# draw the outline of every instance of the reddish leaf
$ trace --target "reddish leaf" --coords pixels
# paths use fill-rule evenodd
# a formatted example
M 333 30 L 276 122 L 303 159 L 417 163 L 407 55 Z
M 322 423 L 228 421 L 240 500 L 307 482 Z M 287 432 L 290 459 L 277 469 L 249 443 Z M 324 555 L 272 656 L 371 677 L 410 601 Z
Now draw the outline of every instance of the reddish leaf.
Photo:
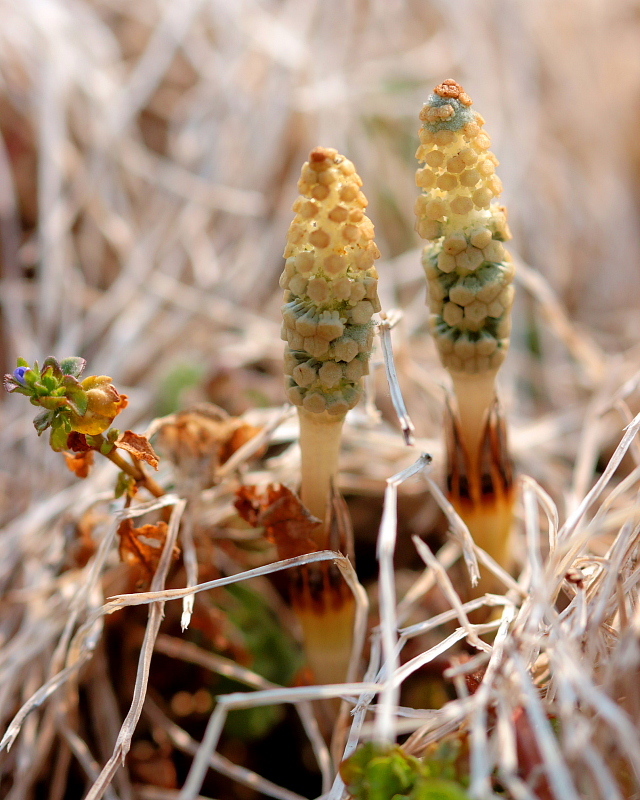
M 76 453 L 84 453 L 94 449 L 92 446 L 87 443 L 86 436 L 76 431 L 71 431 L 68 436 L 67 441 L 67 445 L 70 450 Z
M 308 512 L 297 496 L 286 487 L 276 484 L 270 484 L 263 491 L 260 487 L 244 486 L 237 491 L 235 506 L 241 516 L 254 527 L 264 527 L 266 537 L 276 545 L 279 558 L 284 559 L 316 551 L 321 548 L 318 543 L 322 539 L 324 524 Z
M 156 454 L 148 439 L 127 429 L 115 442 L 116 447 L 130 452 L 137 460 L 146 462 L 157 470 L 159 462 Z

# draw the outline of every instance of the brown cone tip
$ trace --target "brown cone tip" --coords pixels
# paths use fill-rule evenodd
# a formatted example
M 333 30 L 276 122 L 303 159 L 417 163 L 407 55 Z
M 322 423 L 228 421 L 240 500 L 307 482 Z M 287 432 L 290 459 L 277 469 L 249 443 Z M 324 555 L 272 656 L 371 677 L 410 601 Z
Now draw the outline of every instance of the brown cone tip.
M 472 104 L 472 100 L 461 85 L 452 79 L 445 79 L 442 83 L 435 87 L 434 92 L 437 95 L 444 98 L 450 98 L 458 100 L 465 106 L 469 106 Z
M 317 169 L 317 166 L 321 165 L 325 162 L 333 162 L 338 154 L 336 149 L 319 146 L 312 150 L 309 156 L 309 163 L 312 169 Z

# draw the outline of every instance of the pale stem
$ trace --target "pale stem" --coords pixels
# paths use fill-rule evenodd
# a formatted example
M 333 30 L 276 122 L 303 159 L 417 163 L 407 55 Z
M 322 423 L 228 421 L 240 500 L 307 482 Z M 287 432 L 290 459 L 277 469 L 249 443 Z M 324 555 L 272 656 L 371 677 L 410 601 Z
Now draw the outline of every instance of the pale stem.
M 495 385 L 497 369 L 480 374 L 451 373 L 458 407 L 461 431 L 468 456 L 474 464 L 477 460 L 487 418 L 496 396 Z
M 300 495 L 303 505 L 315 516 L 324 522 L 330 496 L 331 484 L 337 475 L 342 428 L 344 421 L 344 415 L 332 416 L 325 412 L 316 414 L 299 407 L 301 462 L 301 488 Z

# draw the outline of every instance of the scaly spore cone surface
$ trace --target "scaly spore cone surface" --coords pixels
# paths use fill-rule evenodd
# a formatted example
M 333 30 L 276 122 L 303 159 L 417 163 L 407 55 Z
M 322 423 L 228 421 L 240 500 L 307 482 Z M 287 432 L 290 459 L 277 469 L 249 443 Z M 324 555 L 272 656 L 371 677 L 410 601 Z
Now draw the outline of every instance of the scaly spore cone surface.
M 510 314 L 513 298 L 514 267 L 502 242 L 510 238 L 505 211 L 496 201 L 503 187 L 495 172 L 498 161 L 490 150 L 490 140 L 483 129 L 484 119 L 471 108 L 471 99 L 455 81 L 446 80 L 436 88 L 420 114 L 423 125 L 416 157 L 424 165 L 416 172 L 416 183 L 423 190 L 416 203 L 417 229 L 420 236 L 431 241 L 424 249 L 422 262 L 429 285 L 430 326 L 444 366 L 452 372 L 474 375 L 496 371 L 504 360 L 508 348 L 511 325 Z
M 296 216 L 289 229 L 284 255 L 286 260 L 280 286 L 285 289 L 282 337 L 288 344 L 285 355 L 285 372 L 288 376 L 287 394 L 290 401 L 310 412 L 342 416 L 359 401 L 361 393 L 361 378 L 367 374 L 373 338 L 372 315 L 381 309 L 377 294 L 377 273 L 373 262 L 380 254 L 373 240 L 374 227 L 364 212 L 368 202 L 360 189 L 362 182 L 351 162 L 333 149 L 317 147 L 303 166 L 298 187 L 301 193 L 293 206 Z

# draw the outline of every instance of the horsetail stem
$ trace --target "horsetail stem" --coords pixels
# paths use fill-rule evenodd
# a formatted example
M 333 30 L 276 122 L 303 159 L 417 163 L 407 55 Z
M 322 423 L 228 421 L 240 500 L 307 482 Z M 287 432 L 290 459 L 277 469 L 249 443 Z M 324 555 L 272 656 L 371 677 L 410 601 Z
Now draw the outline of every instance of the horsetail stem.
M 301 194 L 293 205 L 296 216 L 289 229 L 284 256 L 286 261 L 280 284 L 285 289 L 282 336 L 287 343 L 285 358 L 288 398 L 298 407 L 301 431 L 302 469 L 301 500 L 314 515 L 324 520 L 332 482 L 337 472 L 341 430 L 347 411 L 355 406 L 362 394 L 361 378 L 366 375 L 373 342 L 372 315 L 381 309 L 377 294 L 377 273 L 373 262 L 380 254 L 373 240 L 374 227 L 364 213 L 367 201 L 360 189 L 362 182 L 351 162 L 332 149 L 317 147 L 303 166 L 298 186 Z
M 454 505 L 467 524 L 476 542 L 505 567 L 510 563 L 509 540 L 513 514 L 512 469 L 506 446 L 504 422 L 496 400 L 495 379 L 508 350 L 514 289 L 512 285 L 515 268 L 502 243 L 510 238 L 505 209 L 495 201 L 503 187 L 495 172 L 498 161 L 490 150 L 490 139 L 483 129 L 484 119 L 471 109 L 472 101 L 459 84 L 449 79 L 436 87 L 421 112 L 420 146 L 415 156 L 423 166 L 416 172 L 416 183 L 423 190 L 415 205 L 418 234 L 429 241 L 421 257 L 429 288 L 430 326 L 443 366 L 451 373 L 457 407 L 450 410 L 448 444 L 448 493 Z M 479 591 L 486 591 L 492 582 L 484 575 Z
M 308 510 L 325 524 L 319 527 L 316 542 L 319 549 L 329 547 L 350 551 L 349 534 L 336 520 L 332 498 L 337 476 L 342 426 L 347 412 L 356 405 L 362 394 L 362 377 L 368 373 L 373 341 L 372 315 L 381 309 L 377 294 L 377 272 L 373 263 L 380 253 L 373 240 L 375 228 L 364 212 L 368 203 L 361 190 L 362 182 L 351 162 L 333 149 L 316 147 L 303 167 L 298 186 L 300 193 L 292 209 L 297 213 L 290 227 L 284 254 L 286 260 L 281 282 L 284 294 L 282 338 L 286 341 L 285 360 L 288 399 L 298 407 L 300 426 L 301 470 L 300 498 Z M 302 624 L 308 658 L 318 682 L 332 682 L 345 679 L 350 656 L 355 608 L 352 596 L 338 572 L 318 565 L 301 568 L 292 586 L 292 599 Z

